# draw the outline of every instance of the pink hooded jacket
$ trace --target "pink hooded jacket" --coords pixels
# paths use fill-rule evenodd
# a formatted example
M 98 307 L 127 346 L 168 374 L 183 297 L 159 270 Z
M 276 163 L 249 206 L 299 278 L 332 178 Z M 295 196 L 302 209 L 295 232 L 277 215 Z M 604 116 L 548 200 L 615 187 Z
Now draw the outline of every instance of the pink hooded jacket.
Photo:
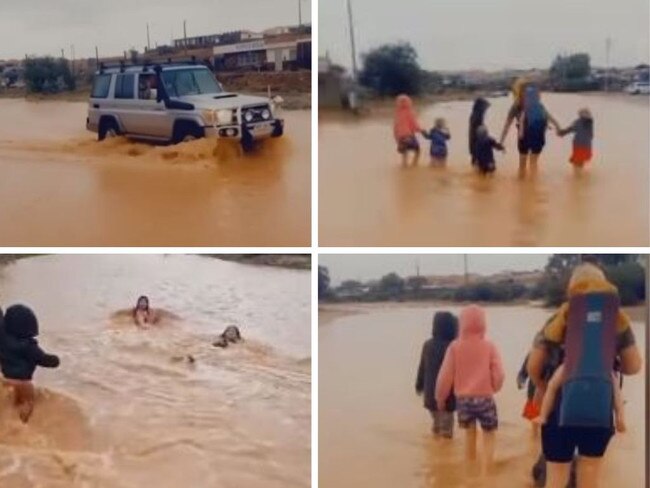
M 412 136 L 421 131 L 420 125 L 417 122 L 410 97 L 406 95 L 399 95 L 396 100 L 396 107 L 394 125 L 394 135 L 396 140 L 398 141 L 404 138 Z
M 447 351 L 437 379 L 436 388 L 436 401 L 442 405 L 453 390 L 457 397 L 490 397 L 500 390 L 504 381 L 504 372 L 500 355 L 494 344 L 485 338 L 486 328 L 485 310 L 477 305 L 471 305 L 462 310 L 460 317 L 460 333 L 459 338 L 452 342 Z

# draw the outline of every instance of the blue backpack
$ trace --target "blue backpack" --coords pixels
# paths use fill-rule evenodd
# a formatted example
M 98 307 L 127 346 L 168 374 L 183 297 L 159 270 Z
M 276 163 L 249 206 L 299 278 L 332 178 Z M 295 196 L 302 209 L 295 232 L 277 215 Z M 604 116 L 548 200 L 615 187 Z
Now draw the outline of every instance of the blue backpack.
M 526 129 L 531 130 L 546 130 L 547 118 L 545 110 L 541 102 L 538 88 L 534 85 L 527 85 L 524 90 L 523 105 L 524 113 L 525 117 Z
M 559 414 L 559 425 L 563 427 L 599 427 L 610 428 L 612 424 L 614 389 L 612 373 L 616 352 L 616 325 L 620 305 L 618 296 L 614 293 L 591 293 L 575 296 L 570 299 L 565 344 L 565 381 L 562 391 Z

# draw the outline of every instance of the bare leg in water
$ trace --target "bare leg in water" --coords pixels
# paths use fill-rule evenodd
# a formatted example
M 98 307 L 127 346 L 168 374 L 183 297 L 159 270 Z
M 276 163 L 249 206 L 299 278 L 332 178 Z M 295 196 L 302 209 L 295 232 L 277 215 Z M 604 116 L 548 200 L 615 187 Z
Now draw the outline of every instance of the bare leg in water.
M 581 456 L 578 458 L 577 471 L 577 488 L 597 488 L 601 485 L 599 483 L 600 473 L 600 468 L 602 464 L 602 458 L 593 458 Z
M 18 383 L 14 383 L 14 404 L 17 408 L 20 419 L 26 424 L 29 420 L 34 410 L 35 396 L 35 392 L 33 384 L 27 381 Z
M 528 156 L 527 154 L 520 154 L 519 157 L 519 178 L 522 179 L 526 177 L 527 162 Z
M 538 160 L 540 155 L 538 154 L 530 154 L 530 158 L 529 162 L 530 166 L 530 173 L 532 177 L 536 177 L 538 170 Z
M 493 464 L 494 457 L 495 441 L 495 431 L 486 431 L 482 431 L 483 443 L 483 451 L 481 457 L 481 476 L 485 478 L 488 474 Z
M 545 488 L 565 488 L 569 481 L 571 467 L 571 463 L 562 463 L 548 462 L 546 464 L 547 470 L 546 483 Z
M 477 456 L 477 428 L 475 423 L 466 429 L 465 442 L 465 451 L 466 459 L 471 460 L 475 460 Z

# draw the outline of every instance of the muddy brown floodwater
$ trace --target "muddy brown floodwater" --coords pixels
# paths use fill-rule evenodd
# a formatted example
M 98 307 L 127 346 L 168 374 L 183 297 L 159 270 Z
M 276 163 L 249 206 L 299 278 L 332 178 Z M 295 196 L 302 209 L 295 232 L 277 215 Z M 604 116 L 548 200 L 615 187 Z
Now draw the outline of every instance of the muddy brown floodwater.
M 235 145 L 203 140 L 172 146 L 157 146 L 120 139 L 97 143 L 93 134 L 85 130 L 86 104 L 73 102 L 30 102 L 20 99 L 0 99 L 0 228 L 0 244 L 6 246 L 305 246 L 310 244 L 311 117 L 309 111 L 285 111 L 286 129 L 284 138 L 267 141 L 256 154 L 241 158 Z
M 310 272 L 241 265 L 202 257 L 145 255 L 89 256 L 60 255 L 25 259 L 0 269 L 0 294 L 2 307 L 21 301 L 34 307 L 41 325 L 40 342 L 44 349 L 60 354 L 61 368 L 54 370 L 38 369 L 34 379 L 40 392 L 33 418 L 25 427 L 18 421 L 7 390 L 0 385 L 0 486 L 15 488 L 240 488 L 308 488 L 311 482 L 310 279 Z M 131 306 L 139 294 L 148 293 L 154 305 L 179 316 L 178 320 L 163 320 L 158 328 L 137 330 L 129 320 L 112 318 L 116 311 Z M 210 344 L 228 324 L 238 324 L 246 341 L 222 350 Z M 193 365 L 184 359 L 190 355 L 196 359 Z
M 574 177 L 568 159 L 571 148 L 571 135 L 561 139 L 549 132 L 537 179 L 520 182 L 517 178 L 518 159 L 515 131 L 512 127 L 506 143 L 507 154 L 497 153 L 497 174 L 487 181 L 471 172 L 467 147 L 467 127 L 471 106 L 469 101 L 448 102 L 421 107 L 420 122 L 430 128 L 435 117 L 445 117 L 451 130 L 450 153 L 447 170 L 428 168 L 428 144 L 424 144 L 419 168 L 401 168 L 392 137 L 392 122 L 387 112 L 371 114 L 359 120 L 329 115 L 322 115 L 319 126 L 319 237 L 321 245 L 347 246 L 647 246 L 650 242 L 650 180 L 648 138 L 650 131 L 649 102 L 647 97 L 558 94 L 543 94 L 547 109 L 566 127 L 574 120 L 579 107 L 589 106 L 595 119 L 594 159 L 589 170 L 580 178 Z M 504 97 L 492 99 L 486 122 L 493 136 L 499 137 L 511 99 Z
M 413 388 L 422 345 L 430 336 L 433 308 L 414 306 L 377 306 L 363 308 L 358 314 L 345 316 L 327 311 L 321 314 L 320 321 L 327 320 L 319 329 L 319 479 L 321 488 L 353 488 L 364 486 L 379 488 L 473 488 L 477 486 L 525 488 L 532 487 L 530 470 L 540 451 L 540 442 L 532 437 L 530 425 L 521 415 L 526 393 L 516 388 L 516 375 L 537 331 L 552 311 L 524 306 L 493 306 L 488 308 L 488 334 L 501 350 L 507 381 L 496 399 L 500 420 L 496 443 L 495 470 L 485 486 L 477 484 L 476 467 L 468 466 L 463 460 L 462 432 L 456 430 L 454 442 L 434 441 L 430 432 L 430 417 Z M 603 470 L 603 486 L 644 486 L 645 444 L 645 383 L 644 374 L 625 378 L 623 393 L 629 424 L 627 433 L 615 436 L 608 449 Z M 638 344 L 645 344 L 645 326 L 641 323 L 633 323 Z

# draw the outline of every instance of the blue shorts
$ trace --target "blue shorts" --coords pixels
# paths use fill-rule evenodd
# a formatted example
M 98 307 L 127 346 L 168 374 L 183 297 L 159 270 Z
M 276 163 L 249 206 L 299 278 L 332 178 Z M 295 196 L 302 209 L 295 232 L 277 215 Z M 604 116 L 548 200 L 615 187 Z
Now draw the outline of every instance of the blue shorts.
M 420 151 L 420 146 L 418 141 L 415 136 L 409 136 L 399 140 L 397 149 L 398 153 L 402 154 L 408 151 Z
M 498 429 L 498 418 L 496 406 L 493 397 L 459 397 L 457 400 L 457 413 L 459 426 L 462 428 L 468 428 L 475 425 L 477 420 L 484 431 L 492 431 Z

